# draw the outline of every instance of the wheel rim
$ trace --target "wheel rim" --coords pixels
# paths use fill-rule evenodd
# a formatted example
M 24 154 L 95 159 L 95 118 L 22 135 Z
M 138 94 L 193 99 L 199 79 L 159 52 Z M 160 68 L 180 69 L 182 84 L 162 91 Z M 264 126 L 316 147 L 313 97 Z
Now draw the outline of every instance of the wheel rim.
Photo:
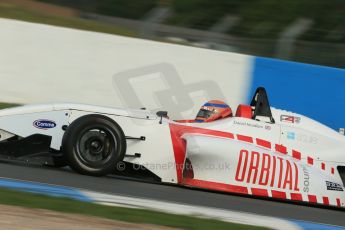
M 109 128 L 105 127 L 93 127 L 85 129 L 79 136 L 75 147 L 78 158 L 86 165 L 90 167 L 96 167 L 101 166 L 108 162 L 116 148 L 117 143 L 116 138 L 113 133 Z

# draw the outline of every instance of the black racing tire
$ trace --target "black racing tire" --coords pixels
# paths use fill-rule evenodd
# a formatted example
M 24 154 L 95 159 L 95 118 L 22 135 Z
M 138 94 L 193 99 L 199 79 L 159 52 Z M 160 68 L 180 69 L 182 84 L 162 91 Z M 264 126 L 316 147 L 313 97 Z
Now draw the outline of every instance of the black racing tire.
M 65 158 L 68 164 L 72 169 L 81 174 L 93 176 L 102 176 L 114 172 L 117 163 L 123 160 L 126 150 L 126 141 L 125 136 L 120 126 L 114 121 L 108 117 L 96 114 L 89 115 L 86 115 L 77 119 L 71 123 L 64 134 L 62 148 Z

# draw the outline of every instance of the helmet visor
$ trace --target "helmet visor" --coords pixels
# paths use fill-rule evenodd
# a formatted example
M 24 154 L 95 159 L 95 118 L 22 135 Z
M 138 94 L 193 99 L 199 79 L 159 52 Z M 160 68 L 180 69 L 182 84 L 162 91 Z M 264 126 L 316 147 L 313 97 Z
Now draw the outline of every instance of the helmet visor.
M 207 119 L 212 115 L 214 114 L 214 111 L 207 110 L 203 109 L 199 110 L 199 111 L 197 115 L 197 118 L 202 118 Z

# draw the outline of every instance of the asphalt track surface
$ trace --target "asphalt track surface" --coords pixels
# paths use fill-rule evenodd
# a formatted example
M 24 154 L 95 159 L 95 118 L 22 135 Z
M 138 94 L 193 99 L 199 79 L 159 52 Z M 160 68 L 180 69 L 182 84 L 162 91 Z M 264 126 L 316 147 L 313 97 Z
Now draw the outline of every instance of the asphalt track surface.
M 341 210 L 328 209 L 317 207 L 312 207 L 269 200 L 257 199 L 253 198 L 213 192 L 193 189 L 161 184 L 156 184 L 127 179 L 115 176 L 103 177 L 93 177 L 80 175 L 67 169 L 60 169 L 39 167 L 5 163 L 0 162 L 0 177 L 31 181 L 72 187 L 113 194 L 140 197 L 186 204 L 219 208 L 283 218 L 309 221 L 334 225 L 345 226 L 345 211 Z

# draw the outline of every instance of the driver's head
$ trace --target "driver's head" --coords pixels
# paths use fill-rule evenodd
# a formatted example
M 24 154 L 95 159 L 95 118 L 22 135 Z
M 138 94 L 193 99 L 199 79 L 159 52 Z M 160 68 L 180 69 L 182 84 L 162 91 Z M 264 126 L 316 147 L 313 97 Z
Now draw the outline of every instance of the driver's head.
M 220 119 L 227 117 L 232 116 L 232 111 L 230 107 L 225 103 L 223 101 L 217 100 L 211 100 L 204 104 L 199 111 L 195 120 L 197 122 L 208 122 Z

